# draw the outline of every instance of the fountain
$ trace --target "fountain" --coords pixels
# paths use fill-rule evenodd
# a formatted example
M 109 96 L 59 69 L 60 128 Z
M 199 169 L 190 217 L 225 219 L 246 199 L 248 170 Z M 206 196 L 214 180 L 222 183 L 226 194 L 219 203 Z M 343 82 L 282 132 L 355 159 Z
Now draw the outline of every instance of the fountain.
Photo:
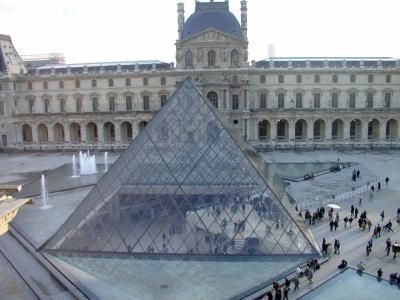
M 51 206 L 47 204 L 47 200 L 48 194 L 46 187 L 45 177 L 43 173 L 41 176 L 41 196 L 43 204 L 44 205 L 39 208 L 43 209 L 47 209 L 51 208 Z
M 104 172 L 107 172 L 108 170 L 108 152 L 105 152 L 104 155 L 104 163 L 105 165 Z
M 76 157 L 74 154 L 72 157 L 72 168 L 73 172 L 72 177 L 75 178 L 80 176 L 77 173 L 77 168 Z
M 90 153 L 88 150 L 87 153 L 83 153 L 80 150 L 79 155 L 80 175 L 89 175 L 97 173 L 97 171 L 95 155 L 90 155 Z

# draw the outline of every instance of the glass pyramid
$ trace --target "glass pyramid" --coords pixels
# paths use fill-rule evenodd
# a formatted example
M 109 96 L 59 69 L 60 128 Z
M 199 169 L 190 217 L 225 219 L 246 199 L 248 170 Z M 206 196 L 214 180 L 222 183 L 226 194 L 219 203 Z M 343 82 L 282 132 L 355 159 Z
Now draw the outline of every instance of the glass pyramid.
M 319 253 L 311 235 L 291 211 L 269 186 L 257 153 L 225 126 L 212 106 L 190 81 L 184 81 L 162 109 L 144 129 L 101 179 L 60 229 L 45 245 L 45 249 L 68 251 L 171 255 L 222 255 L 227 256 L 291 254 L 309 255 Z

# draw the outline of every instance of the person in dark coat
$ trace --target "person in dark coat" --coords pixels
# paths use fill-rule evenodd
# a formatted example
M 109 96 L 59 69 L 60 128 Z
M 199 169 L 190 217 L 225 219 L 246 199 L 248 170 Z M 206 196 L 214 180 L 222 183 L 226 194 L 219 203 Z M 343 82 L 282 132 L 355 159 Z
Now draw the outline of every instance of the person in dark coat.
M 389 177 L 386 177 L 385 180 L 386 185 L 387 185 L 389 181 Z

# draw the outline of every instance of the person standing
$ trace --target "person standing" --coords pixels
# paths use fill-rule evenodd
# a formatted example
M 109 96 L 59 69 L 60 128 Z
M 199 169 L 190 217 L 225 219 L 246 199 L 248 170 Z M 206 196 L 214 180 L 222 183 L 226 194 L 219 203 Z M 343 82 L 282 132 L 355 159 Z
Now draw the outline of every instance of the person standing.
M 341 245 L 339 240 L 337 238 L 337 254 L 340 255 L 340 249 Z
M 387 185 L 389 181 L 389 177 L 386 177 L 385 180 L 386 185 Z
M 286 286 L 283 291 L 283 300 L 288 300 L 288 296 L 289 290 Z
M 358 215 L 358 207 L 356 207 L 354 212 L 355 214 L 355 219 L 357 219 Z M 361 198 L 362 200 L 362 195 Z
M 390 255 L 391 245 L 391 241 L 389 237 L 386 242 L 386 251 L 388 257 Z
M 347 218 L 347 215 L 344 219 L 344 226 L 346 230 L 347 228 L 348 216 Z
M 362 195 L 360 195 L 359 202 L 359 206 L 363 205 L 362 204 L 362 202 L 363 198 Z M 357 209 L 357 208 L 356 207 L 356 209 Z
M 378 182 L 378 192 L 381 188 L 381 184 L 382 183 Z
M 381 217 L 381 222 L 383 222 L 384 218 L 384 211 L 382 211 L 380 215 Z
M 351 216 L 355 215 L 354 214 L 354 205 L 351 205 Z

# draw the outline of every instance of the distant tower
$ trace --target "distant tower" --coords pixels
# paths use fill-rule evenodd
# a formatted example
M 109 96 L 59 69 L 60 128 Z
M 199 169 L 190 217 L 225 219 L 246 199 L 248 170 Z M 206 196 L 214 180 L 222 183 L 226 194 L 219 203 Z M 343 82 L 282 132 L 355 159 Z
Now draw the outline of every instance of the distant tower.
M 242 0 L 241 3 L 241 26 L 243 37 L 243 38 L 247 40 L 247 2 L 246 0 Z
M 6 35 L 0 34 L 0 73 L 7 75 L 13 75 L 26 73 L 25 67 L 22 61 L 11 40 L 10 36 Z
M 178 39 L 181 39 L 181 36 L 185 20 L 184 11 L 184 3 L 180 2 L 176 5 L 178 6 L 178 11 L 177 9 L 178 15 Z

